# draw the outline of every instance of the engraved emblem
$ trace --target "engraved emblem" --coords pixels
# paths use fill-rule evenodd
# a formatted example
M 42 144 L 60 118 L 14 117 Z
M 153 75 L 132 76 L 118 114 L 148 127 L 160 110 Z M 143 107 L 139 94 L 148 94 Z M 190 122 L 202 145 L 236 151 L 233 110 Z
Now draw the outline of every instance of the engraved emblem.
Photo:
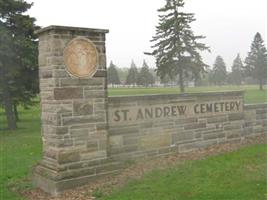
M 83 77 L 90 77 L 97 71 L 98 55 L 97 50 L 95 46 L 89 39 L 81 37 L 78 37 L 69 42 L 67 46 L 64 51 L 64 62 L 66 66 L 67 71 L 74 76 L 82 78 Z

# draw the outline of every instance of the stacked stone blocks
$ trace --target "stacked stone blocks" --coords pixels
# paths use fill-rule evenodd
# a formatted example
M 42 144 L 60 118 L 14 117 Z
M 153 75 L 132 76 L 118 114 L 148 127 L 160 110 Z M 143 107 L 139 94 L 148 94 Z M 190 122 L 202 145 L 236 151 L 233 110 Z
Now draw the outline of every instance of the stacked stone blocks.
M 42 188 L 46 191 L 55 195 L 66 189 L 86 183 L 90 179 L 106 174 L 116 173 L 119 169 L 119 162 L 114 162 L 107 158 L 107 98 L 105 36 L 107 30 L 90 29 L 52 26 L 38 31 L 39 39 L 39 68 L 40 86 L 41 112 L 42 128 L 43 150 L 43 159 L 35 169 L 34 181 L 35 185 Z M 84 37 L 92 41 L 96 47 L 98 52 L 99 58 L 98 68 L 93 77 L 81 78 L 74 77 L 68 73 L 64 64 L 63 55 L 64 49 L 70 41 L 77 37 Z

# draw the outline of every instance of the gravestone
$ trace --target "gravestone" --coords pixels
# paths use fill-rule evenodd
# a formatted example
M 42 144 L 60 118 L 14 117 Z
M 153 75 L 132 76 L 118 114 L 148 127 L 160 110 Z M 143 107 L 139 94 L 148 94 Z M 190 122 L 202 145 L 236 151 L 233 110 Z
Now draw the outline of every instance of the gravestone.
M 55 26 L 50 26 L 40 30 L 36 33 L 39 37 L 39 66 L 40 88 L 41 110 L 43 153 L 43 158 L 34 169 L 34 185 L 54 195 L 58 194 L 63 190 L 86 183 L 91 179 L 106 174 L 104 169 L 110 165 L 114 166 L 117 165 L 107 160 L 107 98 L 106 67 L 105 36 L 108 30 Z

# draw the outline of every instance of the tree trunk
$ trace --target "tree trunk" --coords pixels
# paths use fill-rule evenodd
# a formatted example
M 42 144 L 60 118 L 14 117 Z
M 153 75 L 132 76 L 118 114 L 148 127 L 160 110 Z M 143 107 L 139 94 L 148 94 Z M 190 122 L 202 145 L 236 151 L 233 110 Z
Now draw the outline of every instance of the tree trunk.
M 17 128 L 16 123 L 15 116 L 13 110 L 13 105 L 9 90 L 8 91 L 8 87 L 4 86 L 3 89 L 3 102 L 5 111 L 8 124 L 8 129 L 13 130 L 15 130 Z
M 17 121 L 19 121 L 19 117 L 17 109 L 17 105 L 15 102 L 13 105 L 13 109 L 16 122 Z
M 182 68 L 180 68 L 179 73 L 179 80 L 180 92 L 183 93 L 184 93 L 184 83 L 183 76 L 183 72 Z
M 262 90 L 263 90 L 263 82 L 261 78 L 259 81 L 259 89 Z

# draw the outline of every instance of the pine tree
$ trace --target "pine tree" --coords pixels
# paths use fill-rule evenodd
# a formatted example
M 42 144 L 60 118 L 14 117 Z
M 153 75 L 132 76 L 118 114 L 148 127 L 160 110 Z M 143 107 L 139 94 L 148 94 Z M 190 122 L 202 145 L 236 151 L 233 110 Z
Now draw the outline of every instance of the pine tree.
M 213 66 L 212 73 L 211 81 L 216 85 L 220 85 L 220 86 L 226 83 L 227 79 L 227 72 L 225 63 L 222 57 L 221 56 L 217 56 L 215 62 Z
M 203 36 L 195 36 L 191 28 L 190 23 L 195 22 L 194 14 L 190 13 L 185 13 L 181 11 L 184 6 L 184 0 L 166 0 L 166 5 L 162 8 L 158 10 L 160 13 L 159 18 L 159 24 L 156 28 L 156 34 L 153 38 L 151 42 L 156 43 L 151 47 L 155 50 L 151 53 L 156 57 L 157 72 L 160 77 L 164 77 L 167 73 L 171 78 L 179 76 L 179 83 L 181 92 L 184 92 L 184 78 L 188 73 L 192 74 L 197 77 L 200 72 L 204 71 L 207 66 L 202 60 L 201 56 L 199 52 L 200 51 L 208 50 L 208 48 L 205 44 L 198 42 L 199 39 L 203 39 Z
M 152 85 L 154 82 L 154 78 L 152 74 L 150 73 L 149 68 L 145 60 L 143 61 L 143 65 L 138 76 L 138 85 L 141 85 L 147 87 L 150 85 Z
M 129 68 L 128 74 L 126 80 L 126 84 L 129 85 L 135 85 L 137 84 L 138 76 L 138 71 L 136 66 L 134 62 L 135 61 L 132 61 L 130 69 Z
M 256 33 L 254 40 L 251 45 L 251 49 L 245 61 L 246 67 L 245 65 L 246 71 L 249 75 L 259 81 L 259 89 L 262 90 L 263 90 L 263 86 L 264 82 L 267 78 L 267 51 L 260 33 Z
M 31 104 L 31 99 L 35 96 L 38 91 L 38 66 L 37 59 L 38 55 L 37 42 L 34 33 L 35 30 L 40 28 L 34 25 L 35 19 L 29 16 L 24 14 L 33 5 L 21 0 L 1 0 L 0 3 L 0 98 L 2 106 L 4 107 L 9 129 L 16 129 L 16 125 L 17 111 L 16 107 L 18 104 L 22 104 L 26 105 Z
M 121 84 L 118 74 L 116 67 L 113 63 L 112 60 L 108 69 L 108 84 L 116 85 Z
M 243 76 L 243 65 L 242 61 L 240 57 L 240 55 L 239 53 L 233 62 L 232 68 L 232 72 L 230 76 L 231 78 L 231 82 L 236 85 L 241 85 L 243 77 L 242 74 Z

